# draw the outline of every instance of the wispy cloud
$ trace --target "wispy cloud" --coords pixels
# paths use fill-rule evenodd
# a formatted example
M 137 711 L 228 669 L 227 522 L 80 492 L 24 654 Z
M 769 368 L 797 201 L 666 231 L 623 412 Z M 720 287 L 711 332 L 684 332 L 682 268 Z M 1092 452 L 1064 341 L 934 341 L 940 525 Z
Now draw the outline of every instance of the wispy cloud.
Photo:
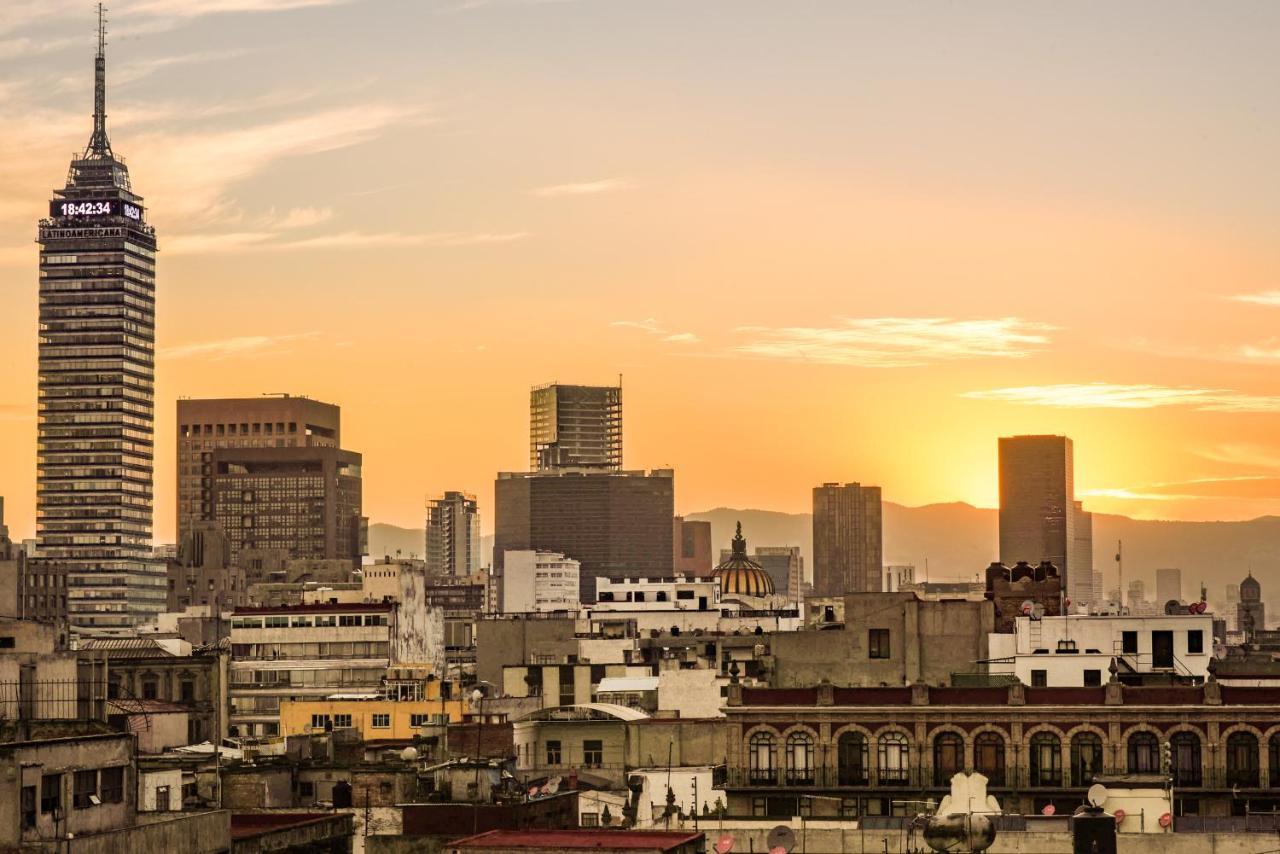
M 697 343 L 701 340 L 697 335 L 691 332 L 672 332 L 663 327 L 656 318 L 647 318 L 640 320 L 622 320 L 610 322 L 612 327 L 635 329 L 660 338 L 666 342 L 688 344 Z
M 1280 501 L 1280 496 L 1273 486 L 1280 483 L 1280 477 L 1273 475 L 1247 475 L 1245 476 L 1207 477 L 1179 481 L 1155 483 L 1132 487 L 1086 489 L 1077 492 L 1078 497 L 1144 501 L 1181 501 L 1220 500 L 1226 498 L 1246 500 Z
M 1192 452 L 1198 456 L 1209 461 L 1232 465 L 1271 469 L 1280 469 L 1280 454 L 1274 449 L 1254 444 L 1244 443 L 1225 443 L 1214 446 L 1198 448 Z
M 273 208 L 261 220 L 262 224 L 267 227 L 279 230 L 288 230 L 311 227 L 329 221 L 334 215 L 332 208 L 328 207 L 319 208 L 315 207 L 295 207 L 279 215 Z
M 317 7 L 342 5 L 353 0 L 139 0 L 127 7 L 130 12 L 149 15 L 188 18 L 217 14 L 240 13 L 275 13 Z
M 1231 390 L 1160 386 L 1144 384 L 1129 385 L 1095 382 L 1091 383 L 1015 387 L 965 392 L 961 396 L 974 399 L 1066 408 L 1148 409 L 1161 407 L 1182 406 L 1204 411 L 1244 413 L 1255 412 L 1280 412 L 1280 396 L 1252 395 Z
M 367 233 L 351 231 L 292 240 L 280 240 L 278 231 L 253 231 L 216 234 L 193 234 L 172 238 L 166 245 L 167 255 L 190 255 L 223 253 L 311 251 L 409 247 L 460 247 L 507 243 L 523 240 L 530 236 L 528 232 L 489 233 L 445 232 L 417 234 L 389 233 Z
M 532 195 L 549 198 L 573 196 L 595 195 L 629 189 L 635 185 L 629 181 L 618 178 L 611 178 L 588 182 L 569 183 L 540 187 L 530 191 Z
M 783 327 L 745 326 L 735 331 L 754 339 L 732 348 L 734 353 L 755 357 L 804 361 L 826 364 L 884 368 L 917 366 L 940 361 L 986 358 L 1022 358 L 1036 353 L 1051 341 L 1048 334 L 1055 327 L 1011 317 L 993 319 L 959 320 L 948 318 L 846 318 L 839 325 L 827 327 Z
M 1272 290 L 1256 293 L 1235 295 L 1230 298 L 1235 301 L 1252 304 L 1275 307 L 1280 307 L 1280 290 Z
M 269 336 L 267 335 L 243 336 L 213 341 L 193 343 L 166 348 L 160 351 L 160 357 L 171 360 L 201 358 L 211 361 L 219 361 L 235 357 L 251 355 L 261 355 L 265 353 L 279 351 L 287 345 L 316 338 L 321 334 L 317 331 Z

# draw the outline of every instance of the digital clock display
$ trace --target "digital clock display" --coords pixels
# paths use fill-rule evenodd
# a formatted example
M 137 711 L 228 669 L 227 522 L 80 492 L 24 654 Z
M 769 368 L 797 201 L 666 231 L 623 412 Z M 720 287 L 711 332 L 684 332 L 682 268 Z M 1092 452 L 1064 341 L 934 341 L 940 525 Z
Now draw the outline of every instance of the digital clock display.
M 93 217 L 123 216 L 136 221 L 142 221 L 143 212 L 140 206 L 121 200 L 55 200 L 50 203 L 50 215 L 56 217 Z

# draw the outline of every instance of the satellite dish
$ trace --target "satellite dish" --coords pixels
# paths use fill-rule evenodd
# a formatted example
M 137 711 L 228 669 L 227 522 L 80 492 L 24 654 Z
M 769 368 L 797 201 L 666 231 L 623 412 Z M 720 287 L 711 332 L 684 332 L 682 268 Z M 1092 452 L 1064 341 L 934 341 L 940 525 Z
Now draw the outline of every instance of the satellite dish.
M 1032 610 L 1031 617 L 1034 620 L 1041 620 L 1045 614 L 1045 609 L 1043 604 L 1039 603 L 1035 603 Z
M 1035 602 L 1031 600 L 1026 600 L 1020 605 L 1021 613 L 1025 616 L 1031 616 L 1035 607 Z
M 1048 816 L 1052 816 L 1056 813 L 1056 809 L 1052 803 L 1044 805 L 1041 811 L 1043 815 Z
M 767 849 L 771 852 L 775 850 L 780 850 L 787 854 L 794 848 L 796 841 L 794 832 L 787 825 L 777 825 L 769 832 L 766 843 Z
M 1113 816 L 1118 826 L 1124 819 L 1127 813 L 1122 809 L 1118 809 L 1114 812 Z
M 719 854 L 730 854 L 734 845 L 734 840 L 732 836 L 726 833 L 720 836 L 714 845 L 714 850 Z
M 529 798 L 535 798 L 539 793 L 539 786 L 533 786 L 529 788 L 528 794 Z
M 554 794 L 559 791 L 562 781 L 562 776 L 553 776 L 547 783 L 545 787 L 548 793 Z
M 419 754 L 418 750 L 412 746 L 407 746 L 401 751 L 400 756 L 401 760 L 405 762 L 413 762 L 418 758 Z
M 1105 786 L 1099 783 L 1095 783 L 1089 789 L 1086 796 L 1086 800 L 1091 806 L 1100 808 L 1104 805 L 1108 797 L 1108 792 Z

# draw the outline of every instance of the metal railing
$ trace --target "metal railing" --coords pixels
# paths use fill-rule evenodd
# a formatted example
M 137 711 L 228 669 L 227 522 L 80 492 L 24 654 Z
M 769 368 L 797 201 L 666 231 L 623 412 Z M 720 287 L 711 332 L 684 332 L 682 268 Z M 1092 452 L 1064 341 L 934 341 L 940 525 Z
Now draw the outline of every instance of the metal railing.
M 108 684 L 102 680 L 21 680 L 0 682 L 0 720 L 107 720 Z M 121 699 L 120 703 L 128 703 L 129 699 Z

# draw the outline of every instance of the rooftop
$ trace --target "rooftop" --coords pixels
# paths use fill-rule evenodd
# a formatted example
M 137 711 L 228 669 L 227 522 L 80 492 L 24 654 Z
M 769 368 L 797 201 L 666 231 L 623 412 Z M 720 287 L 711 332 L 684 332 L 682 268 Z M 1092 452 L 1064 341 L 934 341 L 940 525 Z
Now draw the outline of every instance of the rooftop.
M 474 836 L 456 840 L 449 847 L 478 849 L 493 848 L 521 848 L 533 850 L 587 850 L 614 849 L 672 851 L 691 843 L 702 843 L 705 837 L 701 832 L 614 830 L 494 830 Z
M 231 818 L 231 840 L 236 841 L 251 838 L 271 832 L 326 822 L 334 818 L 334 814 L 322 813 L 232 813 Z
M 232 616 L 247 616 L 318 613 L 388 613 L 396 607 L 393 603 L 315 603 L 309 604 L 266 606 L 247 606 L 237 607 L 233 612 Z

